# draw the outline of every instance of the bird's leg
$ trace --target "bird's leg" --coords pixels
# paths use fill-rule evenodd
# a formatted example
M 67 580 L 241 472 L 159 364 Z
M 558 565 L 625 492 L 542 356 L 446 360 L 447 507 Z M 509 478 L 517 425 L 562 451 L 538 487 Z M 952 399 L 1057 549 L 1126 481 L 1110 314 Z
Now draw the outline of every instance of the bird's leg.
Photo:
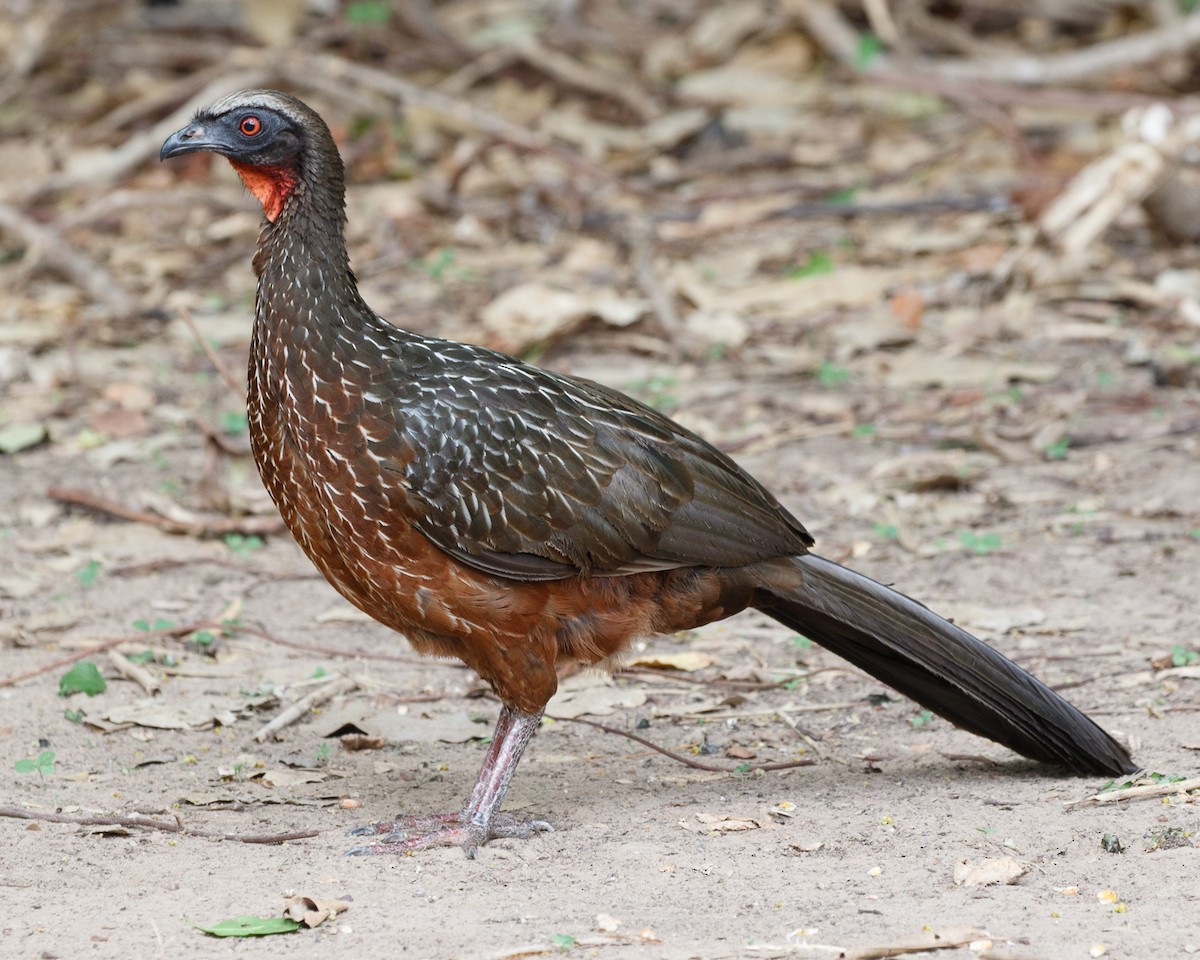
M 535 833 L 553 830 L 552 825 L 540 820 L 524 820 L 499 812 L 500 805 L 526 746 L 540 723 L 541 711 L 534 714 L 521 713 L 505 705 L 502 709 L 480 771 L 464 810 L 460 813 L 402 817 L 392 821 L 374 824 L 352 830 L 351 835 L 380 835 L 380 843 L 349 850 L 350 855 L 393 853 L 404 854 L 433 846 L 461 845 L 470 858 L 476 855 L 478 847 L 492 839 L 506 837 L 527 838 Z

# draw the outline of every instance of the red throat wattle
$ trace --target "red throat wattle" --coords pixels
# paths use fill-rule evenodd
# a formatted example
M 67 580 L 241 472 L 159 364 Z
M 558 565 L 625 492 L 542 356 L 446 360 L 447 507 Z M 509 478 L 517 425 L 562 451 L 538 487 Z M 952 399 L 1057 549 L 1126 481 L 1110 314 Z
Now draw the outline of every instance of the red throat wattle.
M 296 183 L 295 171 L 285 166 L 255 166 L 231 160 L 231 164 L 249 191 L 259 200 L 268 219 L 274 222 L 281 212 L 285 202 L 292 192 Z

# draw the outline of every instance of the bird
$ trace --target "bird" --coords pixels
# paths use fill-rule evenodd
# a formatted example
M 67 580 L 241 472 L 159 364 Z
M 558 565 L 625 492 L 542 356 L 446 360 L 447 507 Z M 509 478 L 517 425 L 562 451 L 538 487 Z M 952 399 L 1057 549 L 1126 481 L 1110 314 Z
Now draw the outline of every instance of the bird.
M 545 820 L 518 818 L 499 809 L 514 772 L 557 686 L 559 664 L 610 664 L 641 637 L 692 629 L 753 607 L 812 640 L 959 727 L 1077 775 L 1130 773 L 1136 769 L 1128 751 L 1077 708 L 995 650 L 908 596 L 811 551 L 815 542 L 800 521 L 730 457 L 655 409 L 601 383 L 548 371 L 486 347 L 416 334 L 377 315 L 361 297 L 345 243 L 345 174 L 336 142 L 319 114 L 291 93 L 263 89 L 238 91 L 203 108 L 161 147 L 160 161 L 202 151 L 225 156 L 264 210 L 253 267 L 258 280 L 246 394 L 251 447 L 264 484 L 299 546 L 339 593 L 425 654 L 458 657 L 490 685 L 502 707 L 480 771 L 463 809 L 449 813 L 399 816 L 350 831 L 369 840 L 350 854 L 404 854 L 434 846 L 459 846 L 471 857 L 495 838 L 526 838 L 553 829 Z

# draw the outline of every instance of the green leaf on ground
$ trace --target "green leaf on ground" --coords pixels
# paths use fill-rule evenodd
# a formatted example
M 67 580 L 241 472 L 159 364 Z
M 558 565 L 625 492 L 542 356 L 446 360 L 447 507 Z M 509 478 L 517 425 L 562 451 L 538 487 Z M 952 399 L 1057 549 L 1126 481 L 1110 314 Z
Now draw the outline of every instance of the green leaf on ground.
M 262 936 L 294 932 L 302 926 L 300 922 L 284 917 L 266 917 L 242 916 L 221 921 L 208 927 L 196 925 L 196 928 L 207 934 L 218 937 L 241 937 Z
M 96 666 L 92 662 L 84 661 L 74 665 L 69 671 L 60 678 L 59 687 L 59 695 L 65 697 L 81 691 L 91 697 L 106 690 L 106 682 Z

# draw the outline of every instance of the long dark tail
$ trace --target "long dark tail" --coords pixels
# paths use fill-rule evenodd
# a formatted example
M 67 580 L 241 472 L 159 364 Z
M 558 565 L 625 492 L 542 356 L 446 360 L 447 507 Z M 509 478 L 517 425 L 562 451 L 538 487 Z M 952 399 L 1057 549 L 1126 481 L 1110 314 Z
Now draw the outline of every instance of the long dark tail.
M 775 565 L 756 594 L 753 605 L 958 726 L 983 737 L 997 741 L 1030 758 L 1064 766 L 1080 774 L 1124 774 L 1137 769 L 1128 752 L 1084 714 L 1003 655 L 919 603 L 867 577 L 813 554 L 789 560 L 791 570 Z

